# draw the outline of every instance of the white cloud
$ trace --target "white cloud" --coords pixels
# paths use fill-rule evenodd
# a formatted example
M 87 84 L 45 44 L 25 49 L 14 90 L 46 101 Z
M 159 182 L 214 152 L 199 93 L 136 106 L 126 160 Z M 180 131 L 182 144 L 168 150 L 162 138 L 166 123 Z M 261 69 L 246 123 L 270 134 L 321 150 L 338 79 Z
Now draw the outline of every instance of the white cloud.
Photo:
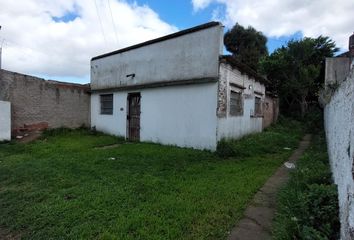
M 104 39 L 96 9 L 94 0 L 21 0 L 20 4 L 16 1 L 0 0 L 0 24 L 2 28 L 0 32 L 0 39 L 6 39 L 3 48 L 2 68 L 29 74 L 38 75 L 86 78 L 89 74 L 89 61 L 94 56 L 174 32 L 178 29 L 162 21 L 156 13 L 147 6 L 142 6 L 135 3 L 131 4 L 123 0 L 96 0 L 98 10 L 102 23 L 106 41 Z M 65 22 L 55 22 L 52 17 L 63 17 L 69 13 L 79 15 L 73 21 Z M 113 13 L 114 21 L 112 21 L 109 6 L 109 2 Z M 114 31 L 114 24 L 116 28 L 116 35 Z
M 214 1 L 212 0 L 192 0 L 194 10 L 198 10 L 202 9 L 206 7 L 212 2 Z
M 345 50 L 348 48 L 348 39 L 354 30 L 354 0 L 339 0 L 335 1 L 331 0 L 266 0 L 262 1 L 256 0 L 191 0 L 195 10 L 200 10 L 206 7 L 213 2 L 224 5 L 226 10 L 223 15 L 222 21 L 226 26 L 230 28 L 237 22 L 245 26 L 251 25 L 257 29 L 263 32 L 270 37 L 277 37 L 291 35 L 301 30 L 304 36 L 313 37 L 319 36 L 320 34 L 328 36 L 335 40 L 338 46 Z M 216 15 L 220 18 L 220 12 Z

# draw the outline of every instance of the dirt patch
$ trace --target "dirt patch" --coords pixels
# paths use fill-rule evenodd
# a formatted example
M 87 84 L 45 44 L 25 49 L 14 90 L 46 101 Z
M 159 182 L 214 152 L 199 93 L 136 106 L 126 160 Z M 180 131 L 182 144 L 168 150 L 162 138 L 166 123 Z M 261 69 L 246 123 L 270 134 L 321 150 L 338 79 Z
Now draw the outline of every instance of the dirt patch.
M 21 235 L 20 234 L 16 234 L 12 233 L 4 228 L 0 227 L 0 239 L 3 240 L 17 240 L 21 239 Z
M 107 149 L 116 148 L 122 145 L 120 144 L 110 144 L 112 145 L 108 145 L 96 147 L 93 149 Z
M 37 139 L 41 136 L 42 132 L 43 131 L 29 131 L 25 132 L 22 132 L 22 133 L 15 136 L 16 141 L 22 143 L 28 143 L 33 141 Z

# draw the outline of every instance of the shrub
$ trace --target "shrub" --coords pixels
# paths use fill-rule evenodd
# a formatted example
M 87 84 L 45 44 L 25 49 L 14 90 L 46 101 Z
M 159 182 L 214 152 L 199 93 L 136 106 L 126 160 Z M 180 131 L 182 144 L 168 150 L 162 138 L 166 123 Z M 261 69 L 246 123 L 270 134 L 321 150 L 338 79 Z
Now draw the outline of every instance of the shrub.
M 303 121 L 305 124 L 306 129 L 307 131 L 312 133 L 316 133 L 322 130 L 323 128 L 324 123 L 323 120 L 323 110 L 318 106 L 312 106 L 312 107 L 309 112 L 305 115 Z
M 334 184 L 328 185 L 313 184 L 308 186 L 308 190 L 304 194 L 304 199 L 306 204 L 308 217 L 306 217 L 308 220 L 308 225 L 314 229 L 320 232 L 328 238 L 326 239 L 338 239 L 339 225 L 339 221 L 338 217 L 339 213 L 338 208 L 337 192 L 337 188 Z
M 224 158 L 228 158 L 236 155 L 234 150 L 232 146 L 232 142 L 224 139 L 223 139 L 218 143 L 216 152 L 219 157 Z

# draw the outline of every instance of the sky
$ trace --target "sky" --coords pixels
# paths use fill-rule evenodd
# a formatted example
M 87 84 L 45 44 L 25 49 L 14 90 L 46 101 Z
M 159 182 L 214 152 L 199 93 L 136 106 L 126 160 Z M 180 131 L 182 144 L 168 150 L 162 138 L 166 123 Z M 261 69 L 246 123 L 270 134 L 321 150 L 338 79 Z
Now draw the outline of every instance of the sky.
M 267 36 L 269 53 L 285 44 L 290 40 L 305 37 L 329 36 L 345 52 L 348 47 L 348 39 L 354 30 L 354 0 L 226 0 L 26 0 L 16 1 L 0 0 L 0 43 L 2 47 L 2 68 L 8 70 L 55 80 L 80 83 L 90 83 L 90 59 L 95 56 L 165 35 L 211 21 L 221 21 L 225 27 L 225 32 L 237 22 L 245 27 L 250 25 Z

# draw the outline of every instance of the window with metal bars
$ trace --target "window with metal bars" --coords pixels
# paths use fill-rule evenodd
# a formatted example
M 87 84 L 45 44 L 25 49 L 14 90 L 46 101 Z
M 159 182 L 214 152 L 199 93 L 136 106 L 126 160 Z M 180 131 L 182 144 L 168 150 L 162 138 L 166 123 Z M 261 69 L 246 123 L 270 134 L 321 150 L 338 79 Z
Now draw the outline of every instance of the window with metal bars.
M 104 95 L 100 95 L 100 103 L 101 107 L 100 109 L 101 114 L 108 115 L 112 115 L 113 113 L 113 94 L 102 94 Z
M 256 116 L 260 116 L 262 115 L 262 111 L 261 98 L 259 97 L 255 97 L 255 111 L 254 111 Z
M 230 115 L 235 116 L 239 116 L 243 115 L 243 105 L 242 92 L 238 92 L 231 90 L 230 97 Z

